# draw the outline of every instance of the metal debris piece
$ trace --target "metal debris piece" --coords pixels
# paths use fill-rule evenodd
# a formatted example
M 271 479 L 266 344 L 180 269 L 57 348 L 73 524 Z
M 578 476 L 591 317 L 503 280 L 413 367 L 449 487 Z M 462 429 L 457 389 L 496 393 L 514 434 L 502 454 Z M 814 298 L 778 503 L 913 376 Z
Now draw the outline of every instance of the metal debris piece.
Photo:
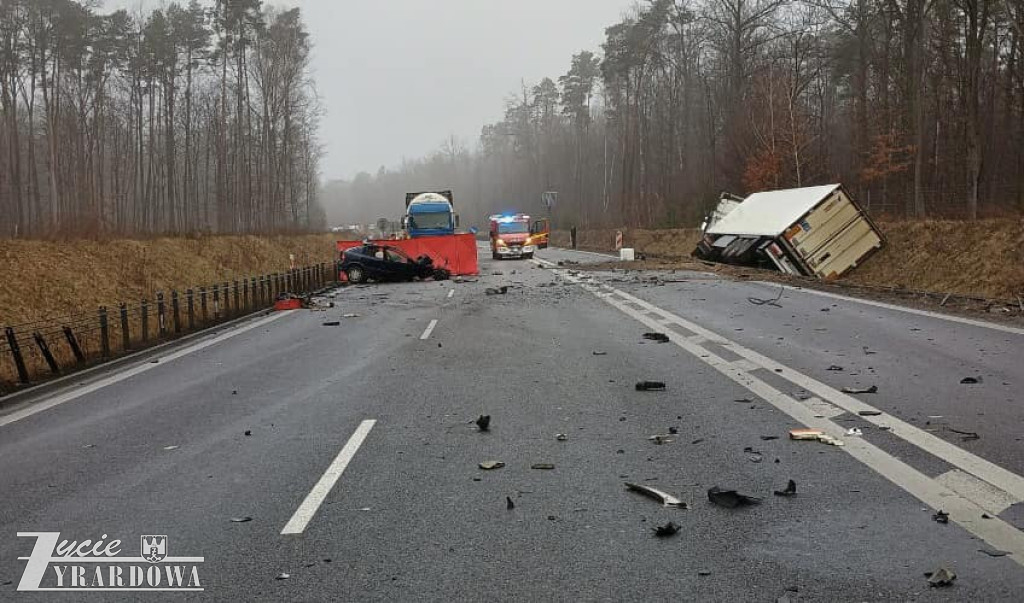
M 276 580 L 286 580 L 291 578 L 290 574 L 286 573 L 281 573 L 275 577 Z
M 637 391 L 663 391 L 667 388 L 664 382 L 650 381 L 640 381 L 642 382 L 637 382 L 635 387 Z
M 858 412 L 858 415 L 863 416 L 879 416 L 883 413 L 881 411 L 873 410 L 863 410 Z
M 653 531 L 656 537 L 665 538 L 676 535 L 679 531 L 680 527 L 672 522 L 663 525 L 652 528 Z
M 665 333 L 655 332 L 649 332 L 643 334 L 643 339 L 654 341 L 660 343 L 666 343 L 670 341 L 669 337 Z
M 480 469 L 486 470 L 490 470 L 499 469 L 505 466 L 505 463 L 500 461 L 486 461 L 479 463 Z
M 723 489 L 716 485 L 708 490 L 708 498 L 711 503 L 731 509 L 743 506 L 755 505 L 761 502 L 760 498 L 750 496 L 739 493 L 735 490 Z
M 550 463 L 536 463 L 531 465 L 531 469 L 540 470 L 553 470 L 555 467 L 555 465 Z
M 875 384 L 871 386 L 866 388 L 844 387 L 840 390 L 844 393 L 851 394 L 874 394 L 878 392 L 878 388 Z
M 507 496 L 506 497 L 506 509 L 508 510 L 512 510 L 516 507 L 511 497 Z
M 356 318 L 361 316 L 360 314 L 354 313 L 347 313 L 342 315 L 342 318 Z
M 844 446 L 843 442 L 837 438 L 826 434 L 822 431 L 817 429 L 795 429 L 790 431 L 790 439 L 795 440 L 813 440 L 836 446 Z
M 491 418 L 490 415 L 481 415 L 475 422 L 475 423 L 480 431 L 485 432 L 489 431 L 489 426 Z
M 170 451 L 178 449 L 180 447 L 177 445 L 172 445 L 168 446 L 165 446 L 163 449 L 166 451 Z
M 322 323 L 322 326 L 340 326 L 340 321 L 326 321 Z
M 556 440 L 559 441 L 565 441 L 568 439 L 566 434 L 560 433 L 556 435 Z
M 503 286 L 496 288 L 486 288 L 485 291 L 486 295 L 502 295 L 506 294 L 509 288 L 508 286 Z
M 933 587 L 944 587 L 951 586 L 957 577 L 956 573 L 952 570 L 945 567 L 941 567 L 932 572 L 926 572 L 925 575 L 928 579 L 929 585 Z
M 965 377 L 960 380 L 960 384 L 978 384 L 982 382 L 982 378 L 979 376 L 977 377 Z
M 644 485 L 640 485 L 627 482 L 625 484 L 628 490 L 639 493 L 662 503 L 663 506 L 667 507 L 684 509 L 688 508 L 687 503 L 663 491 Z
M 788 482 L 787 487 L 783 490 L 774 490 L 774 496 L 789 497 L 797 495 L 796 482 L 791 479 Z
M 965 431 L 946 426 L 946 429 L 951 432 L 961 435 L 961 441 L 971 441 L 980 439 L 980 435 L 976 432 Z
M 667 435 L 663 434 L 654 434 L 656 435 L 649 436 L 648 440 L 653 442 L 654 444 L 659 445 L 672 442 L 674 440 Z
M 841 366 L 835 365 L 831 365 L 826 369 L 829 371 L 842 371 L 845 369 Z
M 1008 551 L 1004 551 L 996 549 L 983 548 L 977 550 L 991 557 L 1002 557 L 1006 556 L 1010 554 Z
M 252 517 L 247 516 L 244 516 L 240 517 L 236 517 L 230 518 L 230 522 L 235 523 L 243 523 L 247 522 L 252 521 Z
M 934 515 L 933 513 L 932 519 L 938 523 L 944 524 L 948 524 L 949 520 L 949 514 L 942 510 L 938 510 Z
M 853 427 L 846 430 L 845 435 L 848 436 L 862 436 L 863 434 L 860 428 Z

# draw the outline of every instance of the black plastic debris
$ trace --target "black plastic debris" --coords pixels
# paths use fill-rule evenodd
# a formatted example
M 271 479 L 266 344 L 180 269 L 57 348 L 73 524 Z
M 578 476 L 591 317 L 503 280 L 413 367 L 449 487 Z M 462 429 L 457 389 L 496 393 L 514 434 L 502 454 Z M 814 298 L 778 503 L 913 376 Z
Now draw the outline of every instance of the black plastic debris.
M 763 461 L 763 456 L 761 452 L 756 450 L 751 447 L 745 447 L 744 451 L 748 456 L 748 460 L 755 463 L 759 463 Z
M 976 432 L 966 431 L 953 428 L 947 426 L 946 429 L 953 433 L 959 434 L 961 437 L 961 441 L 971 441 L 980 439 L 980 435 Z
M 643 338 L 647 340 L 654 341 L 660 343 L 666 343 L 670 341 L 669 337 L 665 333 L 655 332 L 649 332 L 643 334 Z
M 945 567 L 941 567 L 932 572 L 926 572 L 925 575 L 928 579 L 929 585 L 933 587 L 946 587 L 951 586 L 957 577 L 956 573 L 952 570 Z
M 1007 551 L 997 550 L 997 549 L 982 548 L 977 550 L 991 557 L 1003 557 L 1011 554 Z
M 668 523 L 663 525 L 652 528 L 653 531 L 656 537 L 665 538 L 676 535 L 679 531 L 681 527 L 669 521 Z
M 826 369 L 829 371 L 833 371 L 837 372 L 840 371 L 844 371 L 844 367 L 837 365 L 831 365 Z
M 252 517 L 246 516 L 239 517 L 234 517 L 230 518 L 230 523 L 243 523 L 252 521 Z
M 668 507 L 684 509 L 688 508 L 687 503 L 667 493 L 649 486 L 630 483 L 626 481 L 625 485 L 629 491 L 635 492 L 661 502 L 663 506 Z
M 874 394 L 878 392 L 878 388 L 875 384 L 871 386 L 866 388 L 843 387 L 841 391 L 848 394 Z
M 668 431 L 669 431 L 670 434 L 674 434 L 672 435 L 678 434 L 678 428 L 676 427 L 669 427 Z
M 251 430 L 245 430 L 244 435 L 247 436 L 251 436 L 252 434 Z
M 481 415 L 475 422 L 479 430 L 483 432 L 489 431 L 489 426 L 491 418 L 490 415 Z
M 948 524 L 949 520 L 949 514 L 942 510 L 938 510 L 934 515 L 933 513 L 932 519 L 938 523 L 943 524 Z
M 607 355 L 607 352 L 599 350 L 594 350 L 591 355 L 598 356 L 603 356 Z
M 980 377 L 965 377 L 960 380 L 960 384 L 978 384 L 982 382 L 982 378 Z
M 511 497 L 507 496 L 506 497 L 506 509 L 508 510 L 512 510 L 516 507 Z
M 538 470 L 551 470 L 555 469 L 555 465 L 551 463 L 536 463 L 531 465 L 531 469 Z
M 506 294 L 509 288 L 507 285 L 495 288 L 489 288 L 485 289 L 486 295 L 502 295 Z
M 783 490 L 775 490 L 774 493 L 775 496 L 787 497 L 791 497 L 797 494 L 796 486 L 796 482 L 791 479 L 788 482 L 787 487 Z
M 640 381 L 642 382 L 637 382 L 635 387 L 637 391 L 663 391 L 667 388 L 664 382 L 650 381 Z
M 883 413 L 881 411 L 873 410 L 863 410 L 858 412 L 858 415 L 863 416 L 879 416 Z
M 731 509 L 746 506 L 755 505 L 761 502 L 760 498 L 750 496 L 739 493 L 735 490 L 725 489 L 715 486 L 708 490 L 708 498 L 711 503 Z
M 779 439 L 778 436 L 770 435 L 763 435 L 759 437 L 761 440 L 766 441 L 776 440 Z
M 322 323 L 322 326 L 329 326 L 331 327 L 340 326 L 341 322 L 339 321 L 326 321 Z

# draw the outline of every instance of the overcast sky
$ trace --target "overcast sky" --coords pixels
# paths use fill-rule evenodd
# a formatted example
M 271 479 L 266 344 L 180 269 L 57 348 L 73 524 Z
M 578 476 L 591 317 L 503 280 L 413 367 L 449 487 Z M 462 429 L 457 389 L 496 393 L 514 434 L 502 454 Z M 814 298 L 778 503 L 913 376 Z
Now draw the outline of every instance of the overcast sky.
M 414 159 L 434 150 L 452 133 L 466 146 L 475 146 L 482 125 L 501 119 L 505 99 L 519 88 L 522 79 L 530 86 L 547 75 L 555 79 L 567 70 L 572 54 L 581 50 L 599 51 L 606 27 L 615 23 L 635 0 L 280 0 L 266 4 L 301 7 L 314 44 L 313 69 L 325 112 L 320 134 L 327 153 L 321 165 L 324 178 L 348 178 L 360 171 L 374 172 L 382 165 L 393 167 L 405 157 Z M 158 0 L 107 0 L 106 7 L 151 8 L 167 4 Z

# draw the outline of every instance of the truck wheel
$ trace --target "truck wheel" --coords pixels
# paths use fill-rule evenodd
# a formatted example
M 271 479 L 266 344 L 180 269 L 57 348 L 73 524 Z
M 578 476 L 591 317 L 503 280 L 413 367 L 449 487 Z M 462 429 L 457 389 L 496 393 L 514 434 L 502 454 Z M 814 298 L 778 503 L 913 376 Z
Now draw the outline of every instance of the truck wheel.
M 363 269 L 359 266 L 351 266 L 346 270 L 346 274 L 349 282 L 357 284 L 362 283 L 365 279 L 365 273 Z

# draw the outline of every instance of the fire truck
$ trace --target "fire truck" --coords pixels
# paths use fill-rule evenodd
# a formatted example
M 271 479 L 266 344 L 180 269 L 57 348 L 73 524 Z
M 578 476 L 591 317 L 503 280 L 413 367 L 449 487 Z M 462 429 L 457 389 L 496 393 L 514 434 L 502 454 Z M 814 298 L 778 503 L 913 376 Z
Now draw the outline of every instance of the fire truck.
M 531 259 L 538 246 L 533 239 L 530 216 L 522 213 L 515 214 L 499 214 L 490 216 L 490 245 L 493 259 L 514 258 Z

